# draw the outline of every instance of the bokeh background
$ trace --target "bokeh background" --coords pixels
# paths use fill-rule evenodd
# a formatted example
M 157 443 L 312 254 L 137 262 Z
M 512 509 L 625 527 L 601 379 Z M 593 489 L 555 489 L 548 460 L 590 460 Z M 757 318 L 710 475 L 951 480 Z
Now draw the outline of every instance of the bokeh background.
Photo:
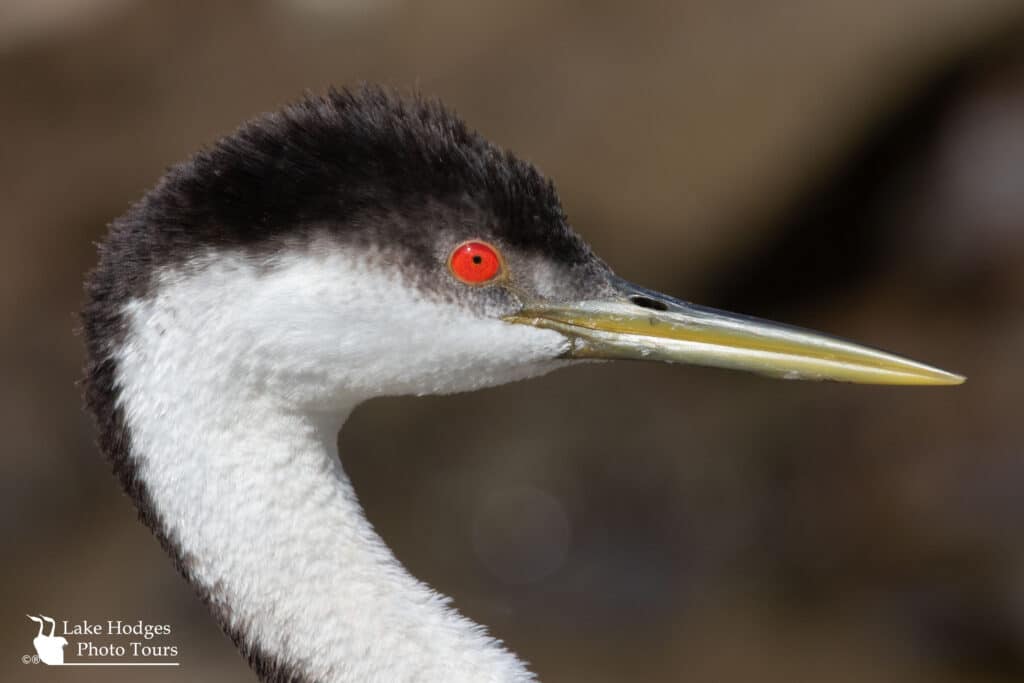
M 0 679 L 40 681 L 253 681 L 254 677 L 136 517 L 95 447 L 93 428 L 79 406 L 81 342 L 74 332 L 83 276 L 106 225 L 174 163 L 251 116 L 332 84 L 376 81 L 441 97 L 487 136 L 534 162 L 555 179 L 573 224 L 624 277 L 691 300 L 816 328 L 892 349 L 970 376 L 956 389 L 908 389 L 780 382 L 717 370 L 633 364 L 588 366 L 465 397 L 378 400 L 359 408 L 341 436 L 345 463 L 373 523 L 407 566 L 526 658 L 544 681 L 866 681 L 883 682 L 1024 681 L 1024 8 L 1018 0 L 691 0 L 676 2 L 401 0 L 152 1 L 148 0 L 4 0 L 0 5 L 0 432 L 5 440 L 0 465 Z M 171 624 L 183 665 L 180 670 L 51 669 L 19 663 L 36 631 L 24 613 Z

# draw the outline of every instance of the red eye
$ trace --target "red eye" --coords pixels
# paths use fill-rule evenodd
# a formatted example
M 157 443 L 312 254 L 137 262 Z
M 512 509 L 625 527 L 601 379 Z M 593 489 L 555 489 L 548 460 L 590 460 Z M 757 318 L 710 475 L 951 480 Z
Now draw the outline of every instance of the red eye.
M 449 261 L 449 265 L 452 272 L 458 279 L 468 284 L 482 284 L 494 278 L 500 273 L 502 266 L 501 260 L 496 249 L 488 244 L 477 241 L 469 241 L 458 246 L 453 252 Z

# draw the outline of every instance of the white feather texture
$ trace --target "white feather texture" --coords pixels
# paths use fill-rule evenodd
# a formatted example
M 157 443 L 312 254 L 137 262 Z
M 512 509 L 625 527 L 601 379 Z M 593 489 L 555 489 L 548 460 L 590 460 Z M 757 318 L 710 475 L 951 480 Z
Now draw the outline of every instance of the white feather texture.
M 534 680 L 523 663 L 446 604 L 448 600 L 408 574 L 366 520 L 336 452 L 336 433 L 355 404 L 376 395 L 462 391 L 541 374 L 564 364 L 554 360 L 567 346 L 558 333 L 476 316 L 458 306 L 429 299 L 396 277 L 363 265 L 335 249 L 290 251 L 267 265 L 220 253 L 162 273 L 151 297 L 127 305 L 128 335 L 116 353 L 119 406 L 124 412 L 139 477 L 146 483 L 155 511 L 197 579 L 237 632 L 313 680 L 370 683 L 435 682 L 517 682 Z

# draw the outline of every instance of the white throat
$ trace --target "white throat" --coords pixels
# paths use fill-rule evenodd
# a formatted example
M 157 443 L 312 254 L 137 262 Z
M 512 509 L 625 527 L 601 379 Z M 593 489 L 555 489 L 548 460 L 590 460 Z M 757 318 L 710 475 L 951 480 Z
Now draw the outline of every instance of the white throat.
M 356 404 L 377 393 L 450 391 L 540 374 L 559 365 L 551 361 L 566 342 L 553 332 L 507 326 L 497 321 L 452 321 L 478 324 L 480 339 L 465 341 L 423 334 L 424 320 L 453 315 L 440 305 L 415 298 L 388 301 L 408 321 L 388 321 L 399 328 L 381 344 L 412 343 L 413 353 L 397 356 L 401 371 L 366 356 L 366 340 L 356 333 L 375 329 L 372 311 L 359 303 L 381 299 L 366 288 L 384 287 L 336 256 L 313 263 L 297 257 L 294 264 L 278 264 L 271 272 L 226 259 L 164 275 L 154 297 L 128 304 L 128 337 L 116 353 L 119 406 L 124 412 L 137 472 L 148 491 L 158 519 L 192 577 L 233 631 L 300 680 L 387 683 L 410 681 L 520 682 L 534 680 L 522 663 L 476 625 L 445 605 L 448 600 L 408 574 L 366 520 L 336 452 L 337 431 Z M 443 367 L 458 361 L 459 352 L 474 378 L 468 387 L 444 379 Z M 274 319 L 275 308 L 288 314 Z M 476 344 L 489 349 L 478 355 Z

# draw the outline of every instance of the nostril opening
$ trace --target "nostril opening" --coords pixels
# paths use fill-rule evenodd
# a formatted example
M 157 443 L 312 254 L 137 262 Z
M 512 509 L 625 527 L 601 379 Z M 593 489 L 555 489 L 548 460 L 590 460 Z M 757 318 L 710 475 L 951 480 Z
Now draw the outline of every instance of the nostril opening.
M 660 301 L 642 296 L 629 296 L 631 302 L 640 307 L 660 311 L 667 311 L 667 305 Z

